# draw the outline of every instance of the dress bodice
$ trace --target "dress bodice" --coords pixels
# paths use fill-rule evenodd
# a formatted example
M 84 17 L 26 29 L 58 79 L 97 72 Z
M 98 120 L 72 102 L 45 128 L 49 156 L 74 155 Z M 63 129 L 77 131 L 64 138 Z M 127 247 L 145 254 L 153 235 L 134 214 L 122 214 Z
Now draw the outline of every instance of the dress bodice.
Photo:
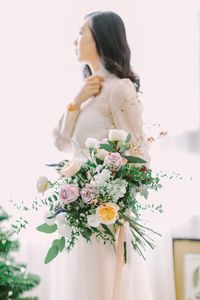
M 147 144 L 145 144 L 145 136 L 143 130 L 143 126 L 142 115 L 143 107 L 141 102 L 138 98 L 138 94 L 134 85 L 129 78 L 119 78 L 105 69 L 102 64 L 99 70 L 95 74 L 101 75 L 104 79 L 102 87 L 99 95 L 91 97 L 81 104 L 80 110 L 74 111 L 65 111 L 53 131 L 55 140 L 56 147 L 61 151 L 73 153 L 73 156 L 88 156 L 88 151 L 85 146 L 85 140 L 90 137 L 100 140 L 108 137 L 109 129 L 114 128 L 122 129 L 132 134 L 132 141 L 139 146 L 136 155 L 148 161 L 150 160 L 147 150 Z

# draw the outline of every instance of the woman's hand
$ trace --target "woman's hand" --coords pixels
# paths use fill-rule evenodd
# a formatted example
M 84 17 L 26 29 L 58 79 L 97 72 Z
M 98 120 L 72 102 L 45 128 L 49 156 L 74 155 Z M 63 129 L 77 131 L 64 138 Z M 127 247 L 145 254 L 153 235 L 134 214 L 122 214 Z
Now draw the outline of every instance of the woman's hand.
M 104 79 L 102 76 L 98 75 L 94 75 L 87 77 L 84 81 L 84 83 L 79 92 L 75 97 L 73 103 L 77 110 L 78 109 L 79 109 L 82 102 L 86 101 L 86 100 L 92 96 L 95 96 L 99 94 L 102 86 L 102 81 L 103 83 Z

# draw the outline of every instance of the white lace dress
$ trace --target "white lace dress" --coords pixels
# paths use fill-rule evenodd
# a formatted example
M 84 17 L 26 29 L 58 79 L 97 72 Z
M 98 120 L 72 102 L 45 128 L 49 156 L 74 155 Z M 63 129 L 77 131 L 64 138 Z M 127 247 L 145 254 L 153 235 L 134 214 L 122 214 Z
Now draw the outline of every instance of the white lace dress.
M 128 259 L 129 263 L 123 266 L 120 292 L 117 299 L 112 299 L 112 294 L 116 262 L 116 256 L 112 246 L 103 244 L 93 238 L 92 244 L 88 244 L 82 237 L 71 253 L 64 252 L 52 262 L 55 271 L 53 280 L 55 285 L 52 287 L 51 300 L 153 300 L 150 286 L 146 263 L 133 249 L 131 255 Z M 136 154 L 149 162 L 150 160 L 145 143 L 145 137 L 143 132 L 142 109 L 142 104 L 138 97 L 136 90 L 130 79 L 125 78 L 121 79 L 110 73 L 101 65 L 100 69 L 96 73 L 104 77 L 104 81 L 103 86 L 99 95 L 95 97 L 90 98 L 82 104 L 80 110 L 76 111 L 64 112 L 53 132 L 55 145 L 59 151 L 66 151 L 66 157 L 71 154 L 76 157 L 85 157 L 88 153 L 84 143 L 85 139 L 89 137 L 93 137 L 101 140 L 108 137 L 108 132 L 110 128 L 119 128 L 132 133 L 132 140 L 142 146 Z

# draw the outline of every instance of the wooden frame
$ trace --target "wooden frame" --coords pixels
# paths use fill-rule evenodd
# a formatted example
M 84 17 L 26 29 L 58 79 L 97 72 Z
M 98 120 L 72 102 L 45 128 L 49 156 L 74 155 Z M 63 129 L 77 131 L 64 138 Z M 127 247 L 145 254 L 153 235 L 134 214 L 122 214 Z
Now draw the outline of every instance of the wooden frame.
M 196 300 L 200 299 L 200 240 L 196 239 L 185 239 L 173 238 L 173 251 L 174 271 L 174 275 L 176 291 L 176 300 Z

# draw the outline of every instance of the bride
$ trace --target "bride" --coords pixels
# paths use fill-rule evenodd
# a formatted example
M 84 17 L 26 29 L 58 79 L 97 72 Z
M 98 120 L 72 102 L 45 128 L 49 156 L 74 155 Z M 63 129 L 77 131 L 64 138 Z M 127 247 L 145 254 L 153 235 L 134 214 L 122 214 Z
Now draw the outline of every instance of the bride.
M 84 157 L 88 155 L 84 142 L 89 136 L 101 140 L 107 138 L 109 129 L 116 128 L 132 133 L 132 142 L 138 147 L 131 154 L 145 159 L 148 166 L 150 159 L 145 142 L 145 136 L 143 130 L 142 112 L 143 108 L 138 96 L 140 85 L 139 79 L 132 70 L 130 64 L 131 53 L 127 41 L 124 23 L 119 15 L 111 11 L 96 11 L 85 16 L 77 38 L 74 43 L 78 61 L 85 64 L 83 71 L 83 83 L 81 88 L 67 107 L 53 131 L 54 143 L 58 150 L 65 152 L 75 157 Z M 74 249 L 69 253 L 65 252 L 58 258 L 57 279 L 55 286 L 55 300 L 153 300 L 148 276 L 147 267 L 142 257 L 132 249 L 128 263 L 122 267 L 120 279 L 116 275 L 116 255 L 111 245 L 105 245 L 93 237 L 92 244 L 88 243 L 81 237 Z

